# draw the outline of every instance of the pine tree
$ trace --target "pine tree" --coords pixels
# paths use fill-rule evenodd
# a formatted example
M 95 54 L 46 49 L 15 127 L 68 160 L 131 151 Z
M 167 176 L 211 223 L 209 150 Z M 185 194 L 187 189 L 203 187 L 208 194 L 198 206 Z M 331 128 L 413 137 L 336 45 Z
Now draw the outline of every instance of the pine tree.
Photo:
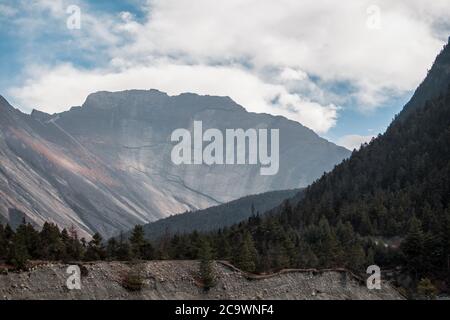
M 86 252 L 85 256 L 85 260 L 90 261 L 103 260 L 106 256 L 106 252 L 102 243 L 103 239 L 99 233 L 95 233 L 92 239 L 89 243 Z
M 375 252 L 373 248 L 371 247 L 370 247 L 367 249 L 366 264 L 368 266 L 375 264 Z
M 246 232 L 242 241 L 240 248 L 238 249 L 236 257 L 234 259 L 234 263 L 241 269 L 248 272 L 253 272 L 256 270 L 257 262 L 257 251 L 252 237 L 250 233 Z
M 317 268 L 319 264 L 319 260 L 311 248 L 308 244 L 302 244 L 300 248 L 299 260 L 298 267 L 301 268 Z
M 406 263 L 407 270 L 417 279 L 418 279 L 422 270 L 423 257 L 424 243 L 424 236 L 420 220 L 419 221 L 414 215 L 411 219 L 408 233 L 405 239 L 401 244 L 401 248 L 406 260 L 405 265 Z
M 202 239 L 199 252 L 200 258 L 200 274 L 203 284 L 204 288 L 207 290 L 215 285 L 215 278 L 213 264 L 213 257 L 212 248 L 209 241 L 206 239 Z
M 65 262 L 67 262 L 71 260 L 73 258 L 68 254 L 67 249 L 67 247 L 70 246 L 70 237 L 68 232 L 67 229 L 64 228 L 61 232 L 61 239 L 65 249 L 64 251 L 64 255 L 62 256 L 62 260 Z
M 76 260 L 77 261 L 82 259 L 84 252 L 82 244 L 79 239 L 78 237 L 78 233 L 74 226 L 72 225 L 69 229 L 68 233 L 69 237 L 68 241 L 66 244 L 66 248 L 67 254 L 72 260 Z
M 440 232 L 440 241 L 442 248 L 442 260 L 441 265 L 443 266 L 444 274 L 446 274 L 447 275 L 448 283 L 450 283 L 450 208 L 448 208 L 445 213 L 444 221 L 443 221 Z
M 128 242 L 128 241 L 125 240 L 122 231 L 120 234 L 119 241 L 116 254 L 117 254 L 117 259 L 120 261 L 127 261 L 131 260 L 132 255 L 131 248 Z
M 335 234 L 331 228 L 327 219 L 323 215 L 318 226 L 318 234 L 319 238 L 317 244 L 315 245 L 316 249 L 315 252 L 318 256 L 320 265 L 323 267 L 334 267 L 341 266 L 343 259 L 343 252 L 337 239 Z
M 8 223 L 4 228 L 4 236 L 7 242 L 8 241 L 12 241 L 14 237 L 15 233 L 14 232 Z
M 25 234 L 22 232 L 15 234 L 12 244 L 9 251 L 8 256 L 7 262 L 13 265 L 17 269 L 26 269 L 27 263 L 29 258 L 29 254 L 27 248 Z
M 118 248 L 119 245 L 117 241 L 114 237 L 108 240 L 106 248 L 106 253 L 107 259 L 112 261 L 116 260 L 118 255 L 117 256 Z
M 45 222 L 41 231 L 39 234 L 39 255 L 42 259 L 47 260 L 57 261 L 62 259 L 65 255 L 65 247 L 61 237 L 60 231 L 56 225 L 51 223 Z
M 146 240 L 143 245 L 142 244 L 141 251 L 142 259 L 147 260 L 152 260 L 156 258 L 156 254 L 155 250 L 153 246 L 150 242 Z
M 129 240 L 130 240 L 130 244 L 132 249 L 132 253 L 134 258 L 139 260 L 144 258 L 144 248 L 146 244 L 145 235 L 143 227 L 140 225 L 136 225 L 133 230 Z
M 232 258 L 233 254 L 233 250 L 231 245 L 225 235 L 223 235 L 219 238 L 217 246 L 216 247 L 218 251 L 218 257 L 219 257 L 224 260 L 230 261 Z
M 354 243 L 349 249 L 347 252 L 347 267 L 351 270 L 353 270 L 358 273 L 364 273 L 365 269 L 366 258 L 364 250 L 362 246 L 358 243 Z
M 23 218 L 22 222 L 18 227 L 15 233 L 17 238 L 18 237 L 19 237 L 23 239 L 25 245 L 30 259 L 39 257 L 38 256 L 39 244 L 39 236 L 38 232 L 34 229 L 32 225 L 26 222 L 25 218 Z
M 0 260 L 2 260 L 6 259 L 8 250 L 8 243 L 6 239 L 5 234 L 4 228 L 2 224 L 0 224 Z

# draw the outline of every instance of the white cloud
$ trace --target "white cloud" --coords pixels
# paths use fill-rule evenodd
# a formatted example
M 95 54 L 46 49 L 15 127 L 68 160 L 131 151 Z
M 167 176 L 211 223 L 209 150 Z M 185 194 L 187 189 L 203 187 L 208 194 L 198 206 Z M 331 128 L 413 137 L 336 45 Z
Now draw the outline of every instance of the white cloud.
M 0 4 L 0 18 L 5 17 L 12 17 L 16 15 L 18 11 L 14 7 L 4 4 Z
M 363 143 L 367 143 L 371 141 L 371 139 L 377 137 L 374 135 L 365 135 L 367 136 L 361 135 L 346 135 L 338 139 L 337 144 L 346 148 L 350 150 L 357 149 L 359 149 Z
M 308 78 L 307 74 L 303 71 L 302 70 L 298 70 L 287 67 L 283 69 L 279 76 L 281 81 L 283 82 L 296 81 L 302 81 L 307 79 Z
M 356 100 L 361 111 L 371 110 L 379 106 L 385 98 L 414 89 L 425 75 L 442 44 L 444 31 L 437 28 L 438 21 L 450 21 L 450 0 L 436 0 L 431 4 L 424 0 L 397 2 L 386 0 L 350 0 L 343 2 L 328 0 L 283 0 L 277 1 L 255 0 L 232 0 L 222 1 L 200 0 L 187 1 L 165 0 L 149 0 L 145 11 L 148 15 L 142 22 L 136 21 L 131 13 L 123 12 L 114 16 L 100 16 L 87 12 L 82 5 L 83 25 L 81 35 L 74 39 L 76 45 L 94 51 L 102 46 L 110 60 L 95 69 L 83 70 L 67 64 L 31 69 L 25 83 L 9 91 L 24 108 L 39 106 L 47 111 L 60 111 L 74 104 L 81 104 L 88 93 L 98 90 L 121 90 L 131 88 L 156 88 L 173 94 L 189 91 L 206 94 L 228 95 L 250 111 L 280 114 L 300 122 L 322 134 L 335 125 L 340 104 Z M 380 9 L 380 29 L 367 28 L 367 8 L 376 4 Z M 39 0 L 41 7 L 48 8 L 54 16 L 60 16 L 67 1 Z M 350 94 L 341 94 L 328 90 L 326 84 L 347 83 L 353 88 Z
M 132 46 L 126 49 L 130 55 L 144 55 L 150 51 L 164 55 L 179 53 L 193 61 L 214 61 L 248 59 L 257 70 L 270 66 L 278 66 L 315 75 L 326 81 L 349 81 L 358 89 L 355 95 L 365 108 L 375 107 L 383 98 L 384 88 L 401 92 L 413 89 L 424 76 L 434 57 L 442 45 L 442 40 L 434 37 L 433 19 L 450 17 L 450 1 L 438 0 L 435 6 L 420 0 L 400 4 L 387 0 L 375 1 L 380 9 L 381 26 L 379 30 L 369 29 L 366 24 L 368 17 L 366 9 L 374 3 L 370 0 L 352 0 L 338 3 L 330 0 L 286 0 L 276 1 L 250 0 L 231 0 L 220 2 L 205 0 L 182 2 L 174 0 L 152 1 L 152 16 L 136 34 L 136 40 Z
M 333 104 L 324 106 L 288 92 L 283 86 L 264 82 L 244 69 L 234 66 L 179 65 L 163 60 L 151 66 L 130 67 L 114 71 L 101 71 L 79 70 L 68 64 L 51 69 L 36 67 L 28 74 L 29 79 L 22 87 L 11 89 L 9 93 L 16 98 L 14 102 L 21 106 L 31 106 L 50 113 L 64 111 L 70 106 L 81 105 L 84 100 L 89 93 L 102 90 L 115 91 L 129 89 L 142 89 L 157 88 L 170 94 L 178 94 L 183 92 L 227 96 L 233 97 L 236 101 L 246 107 L 247 111 L 280 115 L 300 122 L 320 133 L 325 132 L 336 123 L 336 108 Z

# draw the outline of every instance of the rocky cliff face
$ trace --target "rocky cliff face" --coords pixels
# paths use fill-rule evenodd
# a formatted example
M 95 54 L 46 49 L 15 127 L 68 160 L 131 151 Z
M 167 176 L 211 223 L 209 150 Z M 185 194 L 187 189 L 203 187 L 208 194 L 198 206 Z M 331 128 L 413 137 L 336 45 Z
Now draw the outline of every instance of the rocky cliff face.
M 66 272 L 68 265 L 56 264 L 48 264 L 35 267 L 32 271 L 20 273 L 12 273 L 0 275 L 0 299 L 159 299 L 312 299 L 400 299 L 404 298 L 388 283 L 382 281 L 381 290 L 369 290 L 364 283 L 349 273 L 337 271 L 311 272 L 290 271 L 258 279 L 251 279 L 238 270 L 221 263 L 215 263 L 216 285 L 206 293 L 203 289 L 198 276 L 198 262 L 192 261 L 150 261 L 136 266 L 115 262 L 104 262 L 85 265 L 83 275 L 81 279 L 81 290 L 69 290 L 65 284 L 69 276 Z M 134 292 L 124 288 L 123 277 L 129 273 L 131 268 L 137 268 L 141 270 L 143 286 L 141 290 Z
M 121 92 L 100 92 L 89 95 L 83 106 L 71 108 L 68 112 L 50 115 L 37 111 L 28 116 L 11 107 L 4 99 L 0 98 L 0 221 L 20 221 L 20 213 L 39 226 L 46 220 L 56 222 L 62 227 L 76 226 L 83 236 L 97 231 L 108 237 L 135 225 L 150 222 L 176 213 L 209 207 L 248 195 L 274 190 L 304 187 L 349 155 L 349 151 L 318 137 L 315 133 L 296 122 L 265 114 L 250 113 L 229 98 L 186 94 L 171 96 L 155 90 L 145 91 L 134 90 Z M 260 175 L 259 165 L 174 165 L 170 159 L 171 151 L 175 143 L 170 141 L 171 132 L 178 128 L 192 129 L 194 120 L 203 121 L 203 129 L 216 128 L 223 131 L 228 128 L 280 129 L 280 166 L 278 174 L 271 176 Z

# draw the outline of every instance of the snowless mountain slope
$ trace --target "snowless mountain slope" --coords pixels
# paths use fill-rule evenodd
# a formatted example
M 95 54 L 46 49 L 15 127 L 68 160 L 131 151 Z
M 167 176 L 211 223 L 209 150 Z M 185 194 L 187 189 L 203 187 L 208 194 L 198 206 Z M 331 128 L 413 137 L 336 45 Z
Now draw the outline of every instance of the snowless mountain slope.
M 304 187 L 348 156 L 350 152 L 327 141 L 299 123 L 271 115 L 250 113 L 227 97 L 201 96 L 189 93 L 173 96 L 154 90 L 132 90 L 120 92 L 99 92 L 89 95 L 83 105 L 58 114 L 51 115 L 35 110 L 29 115 L 16 110 L 4 99 L 0 97 L 0 221 L 16 223 L 26 216 L 28 221 L 40 226 L 45 221 L 52 221 L 63 227 L 75 226 L 84 236 L 98 231 L 105 236 L 111 236 L 119 231 L 185 211 L 205 208 L 234 200 L 247 195 L 276 190 Z M 229 128 L 280 129 L 280 165 L 278 174 L 270 176 L 260 175 L 260 165 L 174 165 L 170 157 L 172 149 L 176 143 L 170 140 L 171 133 L 178 128 L 192 129 L 194 121 L 202 121 L 203 129 L 216 128 L 224 132 Z

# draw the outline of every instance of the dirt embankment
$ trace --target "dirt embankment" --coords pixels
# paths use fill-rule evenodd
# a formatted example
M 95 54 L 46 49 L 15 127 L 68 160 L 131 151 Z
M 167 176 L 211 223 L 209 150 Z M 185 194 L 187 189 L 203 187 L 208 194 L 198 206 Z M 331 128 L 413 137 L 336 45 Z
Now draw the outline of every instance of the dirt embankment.
M 118 262 L 102 262 L 86 264 L 82 267 L 81 289 L 68 290 L 66 283 L 70 275 L 67 271 L 68 264 L 44 264 L 36 266 L 29 271 L 20 273 L 12 272 L 0 275 L 0 299 L 402 299 L 402 297 L 390 284 L 383 282 L 381 290 L 369 290 L 363 281 L 345 270 L 327 270 L 323 271 L 311 270 L 305 271 L 289 270 L 268 276 L 250 276 L 233 267 L 220 262 L 215 262 L 216 285 L 208 291 L 203 290 L 201 282 L 198 276 L 198 261 L 150 261 L 134 265 Z M 136 292 L 124 287 L 124 280 L 131 271 L 129 270 L 140 270 L 140 281 L 142 288 Z

